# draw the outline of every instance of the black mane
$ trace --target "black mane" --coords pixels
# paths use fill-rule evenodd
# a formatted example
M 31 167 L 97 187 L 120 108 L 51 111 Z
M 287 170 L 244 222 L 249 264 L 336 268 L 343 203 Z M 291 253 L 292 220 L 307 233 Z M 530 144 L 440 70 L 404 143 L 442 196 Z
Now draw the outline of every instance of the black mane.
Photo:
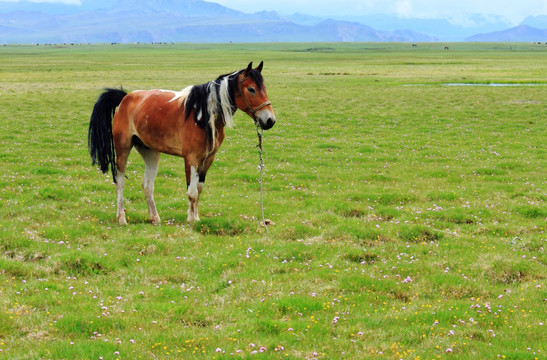
M 210 116 L 207 103 L 208 101 L 209 93 L 213 88 L 216 92 L 217 98 L 221 98 L 219 93 L 221 81 L 227 77 L 228 79 L 228 85 L 230 104 L 233 110 L 235 111 L 235 94 L 238 89 L 238 76 L 245 70 L 241 70 L 237 72 L 221 75 L 215 80 L 210 82 L 199 85 L 194 85 L 186 101 L 185 114 L 187 119 L 192 111 L 195 111 L 194 119 L 197 125 L 206 130 L 209 125 Z M 255 83 L 258 89 L 261 90 L 264 85 L 264 80 L 260 72 L 253 68 L 248 75 Z M 222 115 L 222 110 L 217 112 Z M 201 116 L 199 119 L 198 117 L 201 111 Z
M 235 105 L 235 91 L 237 91 L 237 76 L 240 73 L 238 72 L 233 75 L 227 74 L 219 76 L 216 80 L 199 85 L 194 85 L 191 90 L 186 101 L 185 113 L 185 117 L 188 118 L 192 111 L 195 111 L 194 118 L 196 124 L 207 131 L 210 125 L 209 126 L 210 115 L 208 111 L 208 100 L 210 91 L 214 89 L 218 99 L 220 96 L 220 83 L 223 78 L 228 77 L 228 83 L 230 104 L 234 109 Z M 197 115 L 201 115 L 199 119 Z
M 208 110 L 208 100 L 212 91 L 216 91 L 216 97 L 219 101 L 217 107 L 216 112 L 221 118 L 223 115 L 220 94 L 221 83 L 223 79 L 228 78 L 228 96 L 230 103 L 232 114 L 236 111 L 235 96 L 239 86 L 238 81 L 239 74 L 247 70 L 243 69 L 233 73 L 221 75 L 215 80 L 199 85 L 194 85 L 191 89 L 185 104 L 185 117 L 188 118 L 193 111 L 194 113 L 194 121 L 199 127 L 205 130 L 209 148 L 214 142 L 214 138 L 215 129 L 211 128 L 210 119 L 211 115 Z M 260 91 L 264 85 L 263 77 L 259 71 L 255 69 L 251 69 L 247 74 L 255 83 Z M 222 118 L 225 124 L 226 119 Z

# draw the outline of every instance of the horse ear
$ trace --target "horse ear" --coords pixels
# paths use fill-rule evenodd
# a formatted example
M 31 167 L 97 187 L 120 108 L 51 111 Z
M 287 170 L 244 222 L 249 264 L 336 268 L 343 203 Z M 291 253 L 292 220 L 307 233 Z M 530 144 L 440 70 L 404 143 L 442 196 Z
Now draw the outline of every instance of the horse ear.
M 251 61 L 245 71 L 245 75 L 247 76 L 250 72 L 252 69 L 252 63 Z
M 260 73 L 261 73 L 263 66 L 263 61 L 261 61 L 261 62 L 257 68 L 255 69 Z

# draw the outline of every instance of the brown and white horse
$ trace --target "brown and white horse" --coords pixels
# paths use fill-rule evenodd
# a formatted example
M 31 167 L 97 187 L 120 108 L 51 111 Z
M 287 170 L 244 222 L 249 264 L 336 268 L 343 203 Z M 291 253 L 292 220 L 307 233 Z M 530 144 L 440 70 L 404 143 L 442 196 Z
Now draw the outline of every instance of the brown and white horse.
M 187 222 L 199 221 L 198 210 L 198 201 L 203 188 L 206 175 L 225 136 L 224 127 L 233 125 L 233 115 L 238 108 L 254 119 L 256 125 L 265 130 L 269 129 L 275 124 L 275 114 L 267 96 L 262 73 L 263 61 L 257 68 L 253 69 L 251 63 L 244 69 L 218 77 L 216 80 L 200 85 L 189 86 L 179 92 L 164 90 L 135 91 L 128 94 L 122 89 L 107 89 L 100 96 L 94 107 L 91 117 L 88 135 L 88 145 L 93 164 L 98 164 L 104 174 L 111 168 L 117 192 L 117 221 L 121 224 L 127 224 L 123 200 L 126 166 L 130 151 L 135 147 L 145 161 L 143 187 L 148 205 L 150 219 L 153 224 L 161 224 L 154 200 L 154 181 L 157 174 L 160 152 L 184 158 L 189 205 Z

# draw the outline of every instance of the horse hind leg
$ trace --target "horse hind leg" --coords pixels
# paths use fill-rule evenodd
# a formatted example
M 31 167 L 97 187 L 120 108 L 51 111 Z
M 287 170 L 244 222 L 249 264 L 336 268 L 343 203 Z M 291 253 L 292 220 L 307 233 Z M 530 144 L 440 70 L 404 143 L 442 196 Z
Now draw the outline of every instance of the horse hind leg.
M 125 182 L 125 176 L 124 172 L 118 170 L 116 177 L 116 183 L 117 205 L 117 222 L 121 225 L 127 225 L 127 222 L 125 214 L 123 194 L 124 190 Z
M 151 222 L 155 225 L 161 225 L 161 221 L 155 205 L 154 194 L 154 183 L 158 170 L 160 155 L 160 153 L 143 146 L 136 146 L 136 148 L 142 157 L 145 163 L 145 172 L 142 185 L 148 206 L 149 216 Z
M 123 153 L 117 156 L 117 170 L 115 178 L 116 185 L 117 203 L 117 222 L 121 225 L 127 225 L 127 223 L 124 206 L 124 196 L 123 196 L 125 184 L 125 171 L 127 160 L 129 154 L 130 148 L 129 151 Z
M 116 155 L 116 161 L 117 171 L 115 176 L 117 200 L 117 222 L 121 225 L 127 225 L 127 223 L 124 206 L 124 196 L 123 196 L 125 184 L 125 172 L 128 158 L 132 148 L 131 140 L 118 135 L 114 135 L 114 140 Z

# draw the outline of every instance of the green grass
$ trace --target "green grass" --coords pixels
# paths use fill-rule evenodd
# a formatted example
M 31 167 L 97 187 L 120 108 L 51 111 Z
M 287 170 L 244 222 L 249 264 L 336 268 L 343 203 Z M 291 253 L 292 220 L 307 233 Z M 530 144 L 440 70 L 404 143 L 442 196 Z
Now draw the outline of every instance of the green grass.
M 325 44 L 298 44 L 6 46 L 0 49 L 0 358 L 94 359 L 211 358 L 380 358 L 391 359 L 476 358 L 537 359 L 545 357 L 546 239 L 546 162 L 547 48 L 529 44 L 450 44 L 450 52 L 441 44 L 329 43 Z M 150 224 L 141 185 L 144 165 L 137 153 L 131 154 L 126 187 L 127 228 L 115 223 L 115 194 L 111 178 L 92 167 L 87 150 L 87 129 L 91 109 L 102 88 L 122 85 L 128 90 L 155 88 L 180 89 L 245 66 L 250 61 L 265 60 L 264 74 L 278 124 L 264 135 L 265 217 L 275 222 L 267 234 L 260 226 L 257 140 L 251 119 L 239 112 L 208 175 L 200 203 L 201 223 L 187 225 L 183 160 L 163 155 L 156 184 L 156 201 L 163 223 L 158 228 Z M 537 84 L 533 86 L 490 87 L 480 86 L 450 87 L 448 83 L 482 83 Z

